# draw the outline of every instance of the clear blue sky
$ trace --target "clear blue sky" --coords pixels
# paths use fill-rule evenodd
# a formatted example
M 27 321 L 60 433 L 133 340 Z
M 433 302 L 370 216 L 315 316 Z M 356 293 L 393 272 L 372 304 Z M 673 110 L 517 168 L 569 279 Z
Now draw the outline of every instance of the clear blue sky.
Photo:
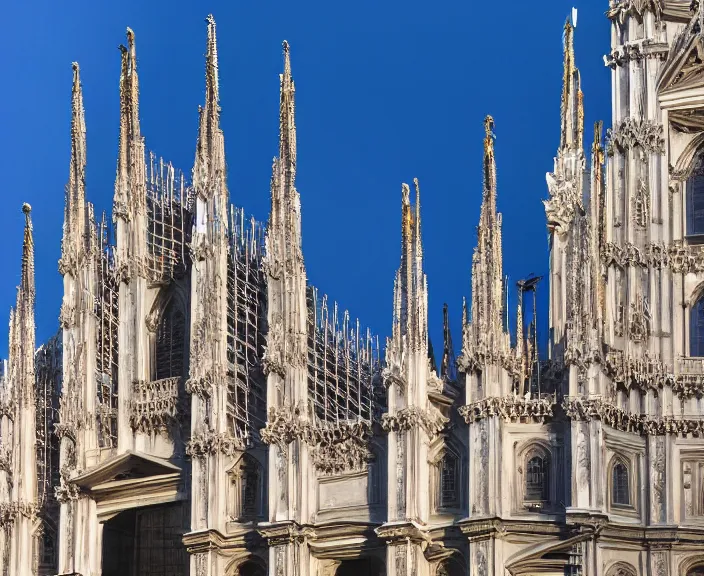
M 205 16 L 212 11 L 218 25 L 221 101 L 231 199 L 261 221 L 268 217 L 271 160 L 278 150 L 278 75 L 282 68 L 281 43 L 285 38 L 291 43 L 293 72 L 297 87 L 298 181 L 302 202 L 304 255 L 309 280 L 383 337 L 390 332 L 393 278 L 399 260 L 401 183 L 419 177 L 422 191 L 425 268 L 428 277 L 432 340 L 440 347 L 443 302 L 448 302 L 456 347 L 461 339 L 460 314 L 462 295 L 469 296 L 471 260 L 481 199 L 483 118 L 489 112 L 496 119 L 499 209 L 503 214 L 504 265 L 512 283 L 523 275 L 548 272 L 547 238 L 542 200 L 547 196 L 545 173 L 551 170 L 558 143 L 563 23 L 575 1 L 580 9 L 576 34 L 577 59 L 585 98 L 587 143 L 591 142 L 591 124 L 601 118 L 610 126 L 610 74 L 601 61 L 610 37 L 606 0 L 547 0 L 540 2 L 361 0 L 354 2 L 254 0 L 250 2 L 162 0 L 116 2 L 27 0 L 2 4 L 4 27 L 3 89 L 0 93 L 0 149 L 5 217 L 0 255 L 0 356 L 7 352 L 6 324 L 19 278 L 23 219 L 22 202 L 32 203 L 36 242 L 37 340 L 42 343 L 56 331 L 63 284 L 57 270 L 70 146 L 71 61 L 80 62 L 87 122 L 87 196 L 99 210 L 111 210 L 118 140 L 120 44 L 125 42 L 126 25 L 135 30 L 141 92 L 141 124 L 147 147 L 190 174 L 196 142 L 198 106 L 204 97 Z M 541 310 L 546 310 L 548 284 L 544 284 Z

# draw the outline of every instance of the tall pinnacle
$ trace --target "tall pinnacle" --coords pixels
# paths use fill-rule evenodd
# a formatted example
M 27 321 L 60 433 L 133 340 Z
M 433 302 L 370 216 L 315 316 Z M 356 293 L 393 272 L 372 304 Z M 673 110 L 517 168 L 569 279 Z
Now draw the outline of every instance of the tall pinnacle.
M 200 110 L 200 121 L 196 155 L 193 171 L 193 183 L 198 194 L 205 199 L 216 198 L 216 203 L 210 209 L 209 219 L 220 221 L 223 225 L 215 228 L 224 232 L 227 225 L 227 216 L 228 194 L 226 183 L 225 166 L 224 138 L 219 122 L 220 111 L 219 100 L 218 56 L 217 51 L 216 24 L 212 14 L 206 18 L 207 26 L 206 71 L 205 100 L 204 106 Z
M 414 349 L 426 349 L 428 344 L 427 331 L 427 281 L 423 269 L 423 259 L 420 214 L 420 193 L 418 180 L 414 179 L 416 195 L 415 200 L 415 210 L 410 204 L 410 187 L 406 184 L 402 185 L 401 221 L 402 227 L 401 231 L 402 241 L 400 266 L 396 274 L 394 304 L 395 309 L 393 333 L 395 339 L 405 335 L 408 344 Z
M 73 67 L 71 142 L 71 152 L 69 172 L 69 178 L 66 188 L 64 229 L 64 236 L 62 246 L 62 259 L 67 257 L 67 250 L 71 249 L 75 251 L 80 250 L 85 224 L 85 178 L 86 156 L 86 131 L 80 70 L 78 63 L 74 62 Z
M 571 148 L 582 149 L 583 141 L 583 96 L 580 86 L 580 74 L 575 65 L 574 42 L 574 27 L 569 17 L 564 27 L 563 89 L 561 103 L 561 142 L 560 149 Z
M 477 244 L 473 257 L 472 280 L 472 323 L 476 340 L 497 338 L 502 329 L 503 287 L 501 234 L 501 222 L 496 200 L 497 194 L 496 171 L 494 148 L 494 119 L 488 115 L 483 122 L 485 130 L 483 168 L 483 193 L 479 224 L 477 230 Z
M 114 203 L 119 213 L 126 209 L 133 191 L 130 185 L 130 175 L 133 165 L 144 164 L 141 135 L 139 117 L 139 85 L 138 81 L 134 32 L 127 27 L 127 34 L 128 47 L 120 45 L 121 57 L 120 100 L 120 129 L 118 163 Z M 131 156 L 141 154 L 142 158 L 135 158 Z M 140 176 L 136 174 L 132 177 L 137 180 Z M 140 204 L 140 198 L 135 198 L 136 203 Z
M 33 231 L 31 217 L 31 207 L 28 203 L 24 203 L 22 209 L 25 216 L 25 223 L 23 243 L 20 292 L 23 295 L 22 300 L 31 307 L 33 306 L 35 293 L 34 270 L 34 254 Z M 20 299 L 18 294 L 18 301 Z
M 207 36 L 206 71 L 206 109 L 210 111 L 216 119 L 219 112 L 218 104 L 219 100 L 218 56 L 217 51 L 216 26 L 212 13 L 205 19 L 208 24 Z
M 290 50 L 288 42 L 283 41 L 284 71 L 280 76 L 280 131 L 279 158 L 282 163 L 282 167 L 284 179 L 284 185 L 290 192 L 295 186 L 296 162 L 296 137 L 295 114 L 295 85 L 291 73 Z

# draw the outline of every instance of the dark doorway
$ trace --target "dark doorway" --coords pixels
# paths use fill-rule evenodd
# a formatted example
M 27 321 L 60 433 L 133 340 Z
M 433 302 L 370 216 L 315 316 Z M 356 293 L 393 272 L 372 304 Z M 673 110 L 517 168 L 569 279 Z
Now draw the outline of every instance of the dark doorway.
M 250 560 L 245 562 L 239 567 L 238 572 L 239 576 L 267 576 L 265 567 L 262 563 L 258 563 Z
M 105 523 L 103 530 L 102 576 L 187 576 L 189 569 L 188 555 L 181 541 L 183 535 L 186 531 L 186 519 L 183 505 L 179 503 L 170 505 L 156 506 L 122 512 Z
M 383 562 L 376 558 L 369 557 L 352 560 L 344 560 L 339 566 L 336 571 L 335 576 L 385 576 L 385 571 Z

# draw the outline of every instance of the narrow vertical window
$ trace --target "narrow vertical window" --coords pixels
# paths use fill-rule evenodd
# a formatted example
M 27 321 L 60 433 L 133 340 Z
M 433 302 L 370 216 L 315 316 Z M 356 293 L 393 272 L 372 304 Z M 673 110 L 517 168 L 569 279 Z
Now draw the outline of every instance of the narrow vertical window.
M 690 356 L 695 357 L 704 357 L 704 297 L 700 296 L 693 306 L 692 305 L 690 320 Z
M 548 501 L 548 458 L 537 455 L 529 459 L 526 466 L 525 493 L 525 500 L 530 502 L 539 501 Z
M 459 508 L 459 466 L 458 457 L 453 453 L 448 450 L 443 457 L 440 464 L 440 508 Z
M 704 172 L 698 165 L 694 173 L 689 179 L 686 184 L 687 192 L 687 236 L 704 235 Z
M 629 472 L 627 467 L 623 462 L 618 462 L 613 466 L 612 473 L 612 501 L 614 505 L 630 506 Z
M 155 372 L 155 380 L 183 376 L 183 370 L 185 325 L 185 315 L 172 299 L 164 311 L 158 326 L 156 337 Z

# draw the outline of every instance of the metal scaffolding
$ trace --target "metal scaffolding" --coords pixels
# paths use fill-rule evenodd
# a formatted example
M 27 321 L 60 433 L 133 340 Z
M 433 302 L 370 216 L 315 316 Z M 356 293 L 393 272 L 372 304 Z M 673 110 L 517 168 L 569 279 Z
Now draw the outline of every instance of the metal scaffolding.
M 54 426 L 58 421 L 59 395 L 61 389 L 62 375 L 62 333 L 60 332 L 38 349 L 35 355 L 35 374 L 36 384 L 35 407 L 38 502 L 41 507 L 54 501 L 54 492 L 53 487 L 58 485 L 59 479 L 59 445 L 58 438 L 54 431 Z
M 117 446 L 118 343 L 119 307 L 119 282 L 115 272 L 114 248 L 109 242 L 110 229 L 104 212 L 97 230 L 98 247 L 97 266 L 97 293 L 95 297 L 94 308 L 96 319 L 96 368 L 98 441 L 101 448 L 112 448 Z
M 381 383 L 381 362 L 378 336 L 373 336 L 369 329 L 363 330 L 358 320 L 351 322 L 349 312 L 344 312 L 340 324 L 337 303 L 333 303 L 331 311 L 326 296 L 319 298 L 317 289 L 308 286 L 308 388 L 312 411 L 317 423 L 336 426 L 361 422 L 371 423 L 379 419 L 384 403 L 383 387 Z
M 155 155 L 150 152 L 147 169 L 146 200 L 148 224 L 147 231 L 147 268 L 148 280 L 154 284 L 169 284 L 172 280 L 184 277 L 188 269 L 189 259 L 187 246 L 190 242 L 193 222 L 193 190 L 187 186 L 182 172 L 174 169 L 171 163 L 166 164 L 162 158 L 157 161 Z
M 261 359 L 264 355 L 266 315 L 266 276 L 262 264 L 264 249 L 264 226 L 253 219 L 245 220 L 244 210 L 231 206 L 229 218 L 229 250 L 227 280 L 227 333 L 228 389 L 227 407 L 230 429 L 248 445 L 257 437 L 266 420 L 266 379 L 261 368 Z

